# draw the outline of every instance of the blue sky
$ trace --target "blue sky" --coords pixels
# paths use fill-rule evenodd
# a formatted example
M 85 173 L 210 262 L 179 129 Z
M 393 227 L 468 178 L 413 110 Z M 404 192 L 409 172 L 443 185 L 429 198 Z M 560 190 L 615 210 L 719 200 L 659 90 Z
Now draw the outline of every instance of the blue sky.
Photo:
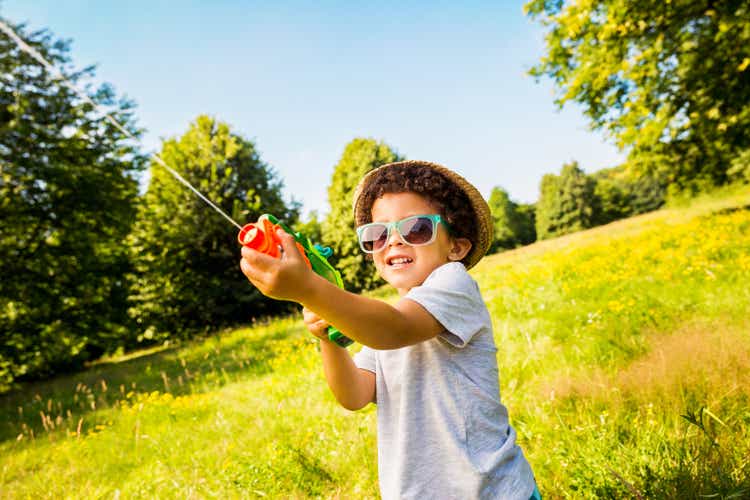
M 182 134 L 195 117 L 204 112 L 230 124 L 234 131 L 254 141 L 264 161 L 273 166 L 285 183 L 284 196 L 302 201 L 305 211 L 327 212 L 327 186 L 345 145 L 356 136 L 383 140 L 409 159 L 423 159 L 441 163 L 461 173 L 487 197 L 493 186 L 503 186 L 517 202 L 535 202 L 542 174 L 559 171 L 562 164 L 575 159 L 589 172 L 617 164 L 625 157 L 598 132 L 590 132 L 579 107 L 568 105 L 560 112 L 554 107 L 551 81 L 536 82 L 524 74 L 543 54 L 543 29 L 523 16 L 522 2 L 332 2 L 251 1 L 169 2 L 163 0 L 116 2 L 73 0 L 0 0 L 0 16 L 15 22 L 27 22 L 30 28 L 48 27 L 58 37 L 72 39 L 72 54 L 76 65 L 98 64 L 97 79 L 113 84 L 118 92 L 136 100 L 138 123 L 147 129 L 143 141 L 146 151 L 158 150 L 161 138 Z

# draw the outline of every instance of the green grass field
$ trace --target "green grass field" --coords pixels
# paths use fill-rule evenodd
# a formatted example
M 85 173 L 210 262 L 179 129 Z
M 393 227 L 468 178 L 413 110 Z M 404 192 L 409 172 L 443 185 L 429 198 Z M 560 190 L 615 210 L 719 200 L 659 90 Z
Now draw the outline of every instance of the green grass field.
M 750 498 L 750 189 L 746 188 L 691 201 L 689 205 L 660 211 L 486 258 L 471 272 L 480 285 L 494 321 L 503 398 L 545 498 Z M 107 498 L 157 497 L 170 498 L 242 497 L 295 498 L 378 498 L 374 406 L 353 414 L 337 406 L 325 385 L 315 345 L 297 316 L 236 330 L 174 348 L 145 351 L 97 363 L 87 371 L 27 386 L 0 399 L 0 497 Z M 376 295 L 389 301 L 396 297 L 380 290 Z

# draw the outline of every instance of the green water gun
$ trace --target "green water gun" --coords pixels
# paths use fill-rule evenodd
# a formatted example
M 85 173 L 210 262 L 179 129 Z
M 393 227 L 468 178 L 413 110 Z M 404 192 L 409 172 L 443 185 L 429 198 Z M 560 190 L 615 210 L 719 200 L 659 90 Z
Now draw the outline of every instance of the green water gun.
M 294 237 L 297 246 L 306 263 L 314 272 L 343 289 L 343 282 L 339 273 L 327 260 L 332 254 L 332 250 L 328 247 L 324 247 L 320 245 L 313 245 L 309 238 L 299 232 L 295 232 L 271 214 L 263 214 L 256 223 L 250 223 L 242 227 L 238 236 L 240 244 L 256 250 L 276 258 L 280 257 L 280 249 L 281 242 L 276 232 L 279 227 Z M 328 326 L 328 338 L 339 346 L 344 347 L 350 346 L 354 342 L 332 326 Z

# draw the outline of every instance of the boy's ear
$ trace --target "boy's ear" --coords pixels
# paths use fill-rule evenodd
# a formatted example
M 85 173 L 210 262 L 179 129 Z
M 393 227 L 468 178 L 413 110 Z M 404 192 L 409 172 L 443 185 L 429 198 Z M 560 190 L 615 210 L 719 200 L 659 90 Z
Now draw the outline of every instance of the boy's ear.
M 454 238 L 452 242 L 452 247 L 450 252 L 448 256 L 449 260 L 455 262 L 461 261 L 470 251 L 472 247 L 472 244 L 470 240 L 466 238 Z

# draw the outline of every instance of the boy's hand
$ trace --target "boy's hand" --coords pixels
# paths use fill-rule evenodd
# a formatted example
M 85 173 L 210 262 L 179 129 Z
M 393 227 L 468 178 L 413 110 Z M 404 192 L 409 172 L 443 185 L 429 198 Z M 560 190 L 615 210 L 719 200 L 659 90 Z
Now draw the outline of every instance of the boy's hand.
M 244 275 L 265 295 L 274 299 L 301 302 L 306 295 L 308 289 L 307 285 L 315 275 L 306 265 L 295 243 L 294 237 L 280 229 L 277 233 L 282 243 L 283 252 L 280 258 L 275 258 L 244 246 L 242 248 L 242 259 L 239 264 Z
M 308 330 L 316 337 L 324 341 L 329 341 L 327 329 L 330 324 L 313 312 L 306 308 L 303 308 L 303 320 Z

